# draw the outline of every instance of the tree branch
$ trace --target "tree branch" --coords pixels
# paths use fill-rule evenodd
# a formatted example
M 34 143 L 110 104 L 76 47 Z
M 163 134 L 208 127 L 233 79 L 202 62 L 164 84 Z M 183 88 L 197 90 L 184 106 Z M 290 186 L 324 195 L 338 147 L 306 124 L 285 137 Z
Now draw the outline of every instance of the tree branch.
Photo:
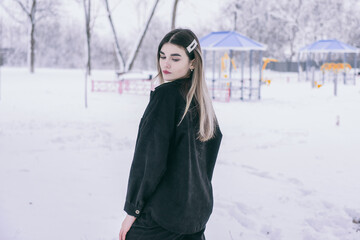
M 94 13 L 93 16 L 94 14 L 92 21 L 90 18 L 90 29 L 92 30 L 95 24 L 97 17 L 98 19 L 99 13 L 99 8 L 100 10 L 99 4 L 96 9 L 95 15 Z
M 116 6 L 112 6 L 114 7 L 110 10 L 111 13 L 118 7 L 121 2 L 121 0 L 117 2 L 118 3 L 114 5 Z
M 119 63 L 119 71 L 122 72 L 124 71 L 125 65 L 125 60 L 120 49 L 120 45 L 119 44 L 117 35 L 112 19 L 111 12 L 109 7 L 108 0 L 104 0 L 104 2 L 108 17 L 111 28 L 113 33 L 115 44 L 116 51 L 116 55 L 118 59 Z
M 176 17 L 177 7 L 179 0 L 174 0 L 173 10 L 172 15 L 171 30 L 175 29 L 175 25 Z
M 134 63 L 137 55 L 141 46 L 143 40 L 146 34 L 148 28 L 150 24 L 152 18 L 154 14 L 156 8 L 158 4 L 159 0 L 155 0 L 150 14 L 144 27 L 144 28 L 140 34 L 140 35 L 134 47 L 135 47 L 133 51 L 130 55 L 128 60 L 125 65 L 125 72 L 127 72 L 132 69 Z
M 25 22 L 19 19 L 13 15 L 11 10 L 4 5 L 3 2 L 0 2 L 0 5 L 5 11 L 8 15 L 9 16 L 15 21 L 20 24 L 25 24 Z
M 19 4 L 22 10 L 26 13 L 29 18 L 31 18 L 30 13 L 23 4 L 20 0 L 14 0 L 15 2 Z
M 32 0 L 32 4 L 30 13 L 32 21 L 33 20 L 35 20 L 35 14 L 37 9 L 36 8 L 37 2 L 36 1 L 38 0 Z

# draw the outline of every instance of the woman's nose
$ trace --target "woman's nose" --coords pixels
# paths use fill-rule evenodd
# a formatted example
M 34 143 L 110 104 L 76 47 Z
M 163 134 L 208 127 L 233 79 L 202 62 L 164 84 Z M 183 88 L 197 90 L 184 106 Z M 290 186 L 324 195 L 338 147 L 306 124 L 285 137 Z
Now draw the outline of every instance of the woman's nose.
M 168 60 L 165 61 L 165 66 L 166 68 L 170 68 L 171 66 L 170 61 Z

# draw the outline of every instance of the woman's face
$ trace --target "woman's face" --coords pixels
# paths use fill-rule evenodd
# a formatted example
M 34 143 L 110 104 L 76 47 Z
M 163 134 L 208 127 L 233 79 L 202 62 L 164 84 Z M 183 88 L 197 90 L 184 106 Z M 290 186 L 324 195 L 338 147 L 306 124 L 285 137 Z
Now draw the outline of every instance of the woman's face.
M 190 61 L 190 60 L 183 48 L 173 44 L 169 43 L 165 43 L 162 47 L 160 51 L 160 56 L 159 63 L 162 73 L 163 79 L 166 81 L 172 81 L 177 79 L 186 77 L 190 71 L 190 67 L 193 61 L 194 60 Z

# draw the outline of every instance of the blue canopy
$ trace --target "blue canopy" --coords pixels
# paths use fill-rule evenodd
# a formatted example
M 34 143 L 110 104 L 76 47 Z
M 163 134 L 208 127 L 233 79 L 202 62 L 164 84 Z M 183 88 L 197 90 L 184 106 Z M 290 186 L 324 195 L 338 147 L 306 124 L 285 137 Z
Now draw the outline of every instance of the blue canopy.
M 221 32 L 213 32 L 201 38 L 200 41 L 201 48 L 204 50 L 237 50 L 242 51 L 257 50 L 262 51 L 266 50 L 266 46 L 251 39 L 241 34 L 234 31 L 223 31 Z
M 332 40 L 320 40 L 315 42 L 310 45 L 307 46 L 300 49 L 299 52 L 313 52 L 326 53 L 330 52 L 347 53 L 357 53 L 358 49 L 349 45 L 334 39 Z

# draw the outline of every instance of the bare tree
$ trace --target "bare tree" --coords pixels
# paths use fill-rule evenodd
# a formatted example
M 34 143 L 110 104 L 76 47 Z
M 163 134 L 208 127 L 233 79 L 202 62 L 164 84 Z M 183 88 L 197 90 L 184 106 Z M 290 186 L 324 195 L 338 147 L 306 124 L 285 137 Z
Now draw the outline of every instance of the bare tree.
M 83 0 L 83 4 L 85 17 L 85 30 L 86 34 L 87 52 L 86 74 L 87 75 L 91 75 L 91 0 Z
M 84 10 L 85 22 L 86 42 L 86 50 L 87 54 L 86 61 L 85 82 L 85 107 L 87 108 L 88 104 L 87 103 L 87 81 L 89 76 L 91 76 L 92 67 L 91 62 L 91 44 L 92 30 L 94 26 L 95 20 L 97 16 L 95 13 L 93 17 L 92 14 L 92 0 L 82 0 L 82 2 Z M 98 7 L 97 10 L 99 9 Z
M 140 33 L 140 34 L 137 41 L 135 42 L 133 50 L 130 54 L 126 62 L 125 59 L 120 49 L 120 45 L 118 39 L 112 19 L 112 17 L 108 2 L 108 0 L 104 0 L 106 10 L 114 37 L 116 49 L 116 54 L 119 61 L 120 66 L 119 69 L 120 72 L 127 72 L 131 70 L 133 68 L 135 60 L 146 34 L 155 11 L 158 4 L 159 0 L 155 0 L 152 6 L 153 6 L 151 12 L 146 21 L 144 27 Z
M 172 16 L 171 30 L 174 30 L 175 29 L 175 25 L 176 17 L 177 7 L 179 0 L 174 0 L 174 2 Z
M 34 72 L 35 52 L 35 23 L 36 25 L 35 16 L 37 8 L 37 2 L 36 0 L 32 0 L 31 2 L 31 6 L 29 7 L 25 6 L 24 3 L 19 0 L 15 0 L 15 2 L 19 5 L 21 9 L 26 15 L 28 20 L 28 24 L 29 28 L 28 27 L 29 38 L 28 51 L 27 60 L 29 67 L 30 72 L 32 73 Z M 11 12 L 7 11 L 13 19 L 16 19 Z
M 35 31 L 36 21 L 35 17 L 37 10 L 37 0 L 31 0 L 30 2 L 30 6 L 25 6 L 25 5 L 22 1 L 18 0 L 14 0 L 20 7 L 22 11 L 26 14 L 28 21 L 28 34 L 29 39 L 28 50 L 27 60 L 29 67 L 30 72 L 32 73 L 34 72 L 35 54 Z
M 155 0 L 150 14 L 147 19 L 146 23 L 143 29 L 140 34 L 138 39 L 135 44 L 134 50 L 132 51 L 128 60 L 126 63 L 125 68 L 125 72 L 127 72 L 131 70 L 135 61 L 137 55 L 141 46 L 142 42 L 144 38 L 150 23 L 153 16 L 156 8 L 158 4 L 159 0 Z
M 25 22 L 28 26 L 28 44 L 27 61 L 29 69 L 32 74 L 34 72 L 35 58 L 35 54 L 36 40 L 35 36 L 37 23 L 42 19 L 46 17 L 56 15 L 56 11 L 55 10 L 57 5 L 57 1 L 53 1 L 29 0 L 28 1 L 22 0 L 15 0 L 13 1 L 27 17 Z M 15 15 L 14 11 L 6 7 L 3 2 L 0 2 L 1 5 L 12 18 L 18 22 L 23 23 L 23 21 L 19 20 Z
M 34 39 L 35 31 L 35 16 L 37 8 L 37 0 L 32 0 L 30 9 L 26 9 L 22 3 L 18 0 L 17 0 L 18 4 L 22 7 L 23 11 L 26 13 L 29 19 L 29 25 L 30 23 L 29 30 L 29 42 L 30 40 L 29 46 L 28 57 L 28 61 L 30 65 L 29 68 L 30 68 L 30 72 L 33 73 L 34 72 L 35 52 L 35 37 Z
M 91 28 L 92 30 L 91 23 L 91 0 L 82 0 L 83 4 L 85 20 L 86 43 L 86 50 L 87 54 L 86 61 L 85 82 L 85 89 L 84 87 L 85 93 L 85 100 L 85 107 L 86 109 L 88 105 L 87 96 L 87 86 L 88 78 L 91 74 Z
M 121 52 L 119 43 L 117 35 L 112 19 L 112 17 L 108 2 L 108 0 L 104 0 L 104 2 L 106 9 L 107 14 L 109 21 L 113 34 L 115 43 L 116 51 L 116 55 L 119 62 L 119 71 L 122 72 L 124 71 L 125 65 L 125 61 L 122 52 Z
M 86 61 L 86 71 L 89 76 L 91 75 L 92 66 L 91 53 L 92 32 L 92 31 L 94 27 L 95 21 L 98 16 L 99 6 L 95 7 L 95 12 L 92 4 L 97 1 L 89 0 L 76 0 L 77 2 L 82 4 L 83 5 L 85 21 L 86 44 L 86 50 L 87 54 Z

